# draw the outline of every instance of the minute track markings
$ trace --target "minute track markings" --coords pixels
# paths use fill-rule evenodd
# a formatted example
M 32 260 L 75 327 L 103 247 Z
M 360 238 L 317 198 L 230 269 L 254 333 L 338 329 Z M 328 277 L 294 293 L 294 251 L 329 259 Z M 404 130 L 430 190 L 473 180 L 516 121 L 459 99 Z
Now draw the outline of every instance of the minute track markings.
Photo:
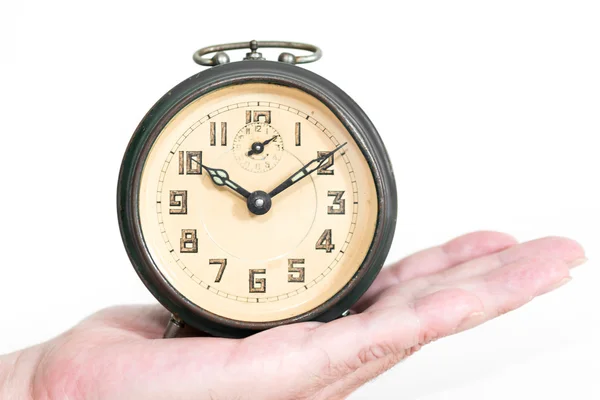
M 343 256 L 344 252 L 337 251 L 330 254 L 337 254 L 329 265 L 324 268 L 324 272 L 320 274 L 314 279 L 298 289 L 274 296 L 260 298 L 239 296 L 220 291 L 226 295 L 225 298 L 242 302 L 260 303 L 281 300 L 297 295 L 313 287 L 327 275 L 332 272 Z M 249 102 L 235 103 L 207 114 L 195 122 L 188 128 L 180 136 L 176 141 L 172 150 L 176 151 L 194 131 L 216 116 L 225 112 L 242 108 L 258 107 L 258 102 Z M 330 131 L 317 120 L 310 115 L 285 105 L 279 103 L 269 102 L 261 103 L 261 107 L 269 107 L 284 110 L 295 115 L 305 114 L 305 119 L 315 126 L 328 137 L 335 146 L 339 146 L 340 142 L 332 135 Z M 200 279 L 188 269 L 174 251 L 171 254 L 176 262 L 183 271 L 187 270 L 186 274 L 196 283 L 200 286 L 216 294 L 218 292 L 207 283 Z M 162 235 L 165 243 L 172 248 L 170 241 L 164 228 L 164 221 L 161 220 L 161 211 L 157 210 L 158 217 Z M 351 222 L 346 241 L 340 250 L 346 249 L 356 230 L 356 224 Z M 167 171 L 171 161 L 168 157 L 165 161 L 159 181 L 159 187 L 162 187 L 165 171 Z M 344 160 L 349 174 L 354 171 L 345 151 L 341 151 L 340 155 Z M 350 177 L 352 184 L 353 197 L 357 198 L 358 194 L 358 185 L 353 173 Z M 353 209 L 352 216 L 352 222 L 357 218 L 357 211 Z M 162 194 L 162 190 L 157 190 L 157 193 Z

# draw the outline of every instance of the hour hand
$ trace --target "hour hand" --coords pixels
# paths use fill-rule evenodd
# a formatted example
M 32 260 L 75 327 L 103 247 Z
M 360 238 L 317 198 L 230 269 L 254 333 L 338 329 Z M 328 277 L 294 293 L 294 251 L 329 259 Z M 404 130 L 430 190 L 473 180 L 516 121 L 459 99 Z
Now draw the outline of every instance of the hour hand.
M 202 166 L 208 173 L 213 182 L 218 186 L 226 186 L 238 193 L 246 199 L 250 196 L 250 192 L 249 192 L 238 184 L 229 179 L 229 175 L 226 171 L 222 169 L 212 168 L 206 166 L 202 164 Z

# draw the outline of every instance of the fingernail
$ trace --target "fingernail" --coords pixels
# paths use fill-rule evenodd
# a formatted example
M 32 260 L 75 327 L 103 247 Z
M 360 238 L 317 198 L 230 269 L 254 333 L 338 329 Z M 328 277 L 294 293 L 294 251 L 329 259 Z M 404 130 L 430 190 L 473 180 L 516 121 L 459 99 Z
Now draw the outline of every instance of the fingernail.
M 482 323 L 485 318 L 485 313 L 481 311 L 475 312 L 463 319 L 456 329 L 456 332 L 459 332 L 470 329 Z
M 574 260 L 569 263 L 569 267 L 572 268 L 574 268 L 583 264 L 589 260 L 585 257 L 583 257 Z
M 564 278 L 552 285 L 543 289 L 538 295 L 540 295 L 545 294 L 554 290 L 562 286 L 563 286 L 572 280 L 573 279 L 569 276 Z

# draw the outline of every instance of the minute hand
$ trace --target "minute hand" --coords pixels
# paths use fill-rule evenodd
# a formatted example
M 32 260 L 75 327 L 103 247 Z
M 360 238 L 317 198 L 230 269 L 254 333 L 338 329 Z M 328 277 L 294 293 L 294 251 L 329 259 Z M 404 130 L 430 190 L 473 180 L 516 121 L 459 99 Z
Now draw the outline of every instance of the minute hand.
M 346 142 L 337 147 L 333 150 L 323 155 L 312 160 L 305 165 L 293 174 L 283 182 L 272 190 L 269 194 L 271 198 L 282 192 L 284 190 L 301 180 L 315 171 L 325 163 L 329 157 L 330 157 L 348 143 Z

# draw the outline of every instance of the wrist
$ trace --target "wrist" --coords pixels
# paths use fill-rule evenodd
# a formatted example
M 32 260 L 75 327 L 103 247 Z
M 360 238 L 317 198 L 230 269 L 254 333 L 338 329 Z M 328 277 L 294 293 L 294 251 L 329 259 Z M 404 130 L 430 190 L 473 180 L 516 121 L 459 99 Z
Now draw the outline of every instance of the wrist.
M 40 346 L 36 346 L 5 355 L 0 355 L 0 399 L 34 399 L 34 387 L 35 373 L 41 354 Z

